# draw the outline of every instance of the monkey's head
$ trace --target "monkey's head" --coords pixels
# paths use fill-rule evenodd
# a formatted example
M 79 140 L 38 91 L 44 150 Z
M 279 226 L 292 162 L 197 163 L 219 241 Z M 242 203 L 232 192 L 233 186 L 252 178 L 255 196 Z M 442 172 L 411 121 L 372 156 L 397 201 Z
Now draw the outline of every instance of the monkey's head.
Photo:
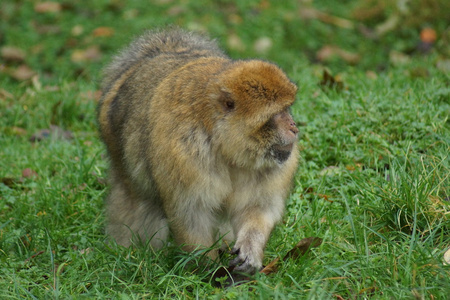
M 290 113 L 290 106 L 294 103 L 297 87 L 287 77 L 281 69 L 274 65 L 266 62 L 255 60 L 233 62 L 228 68 L 219 75 L 215 85 L 215 100 L 219 118 L 217 132 L 222 153 L 227 158 L 229 162 L 238 166 L 253 168 L 271 167 L 283 165 L 291 155 L 296 155 L 298 130 Z

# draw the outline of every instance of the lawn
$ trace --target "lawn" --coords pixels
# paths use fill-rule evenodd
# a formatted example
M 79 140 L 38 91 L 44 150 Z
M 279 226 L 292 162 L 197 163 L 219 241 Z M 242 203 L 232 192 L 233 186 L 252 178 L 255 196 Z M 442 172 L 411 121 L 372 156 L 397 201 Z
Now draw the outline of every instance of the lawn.
M 135 299 L 149 298 L 278 299 L 447 299 L 450 292 L 450 231 L 450 59 L 449 2 L 444 0 L 414 1 L 293 1 L 226 1 L 70 1 L 50 2 L 7 0 L 0 3 L 0 229 L 0 299 L 97 298 Z M 202 253 L 186 254 L 172 244 L 158 253 L 147 247 L 124 248 L 108 242 L 104 233 L 105 221 L 103 201 L 108 191 L 106 180 L 108 160 L 97 131 L 96 108 L 100 95 L 101 70 L 119 50 L 144 30 L 174 23 L 185 28 L 207 32 L 235 59 L 257 57 L 278 63 L 300 88 L 292 113 L 299 126 L 301 159 L 283 221 L 276 227 L 266 248 L 264 264 L 283 257 L 300 241 L 308 237 L 319 237 L 323 242 L 302 255 L 281 260 L 276 271 L 247 278 L 238 285 L 230 285 L 214 274 L 221 272 L 232 256 L 225 254 L 218 263 L 203 264 Z

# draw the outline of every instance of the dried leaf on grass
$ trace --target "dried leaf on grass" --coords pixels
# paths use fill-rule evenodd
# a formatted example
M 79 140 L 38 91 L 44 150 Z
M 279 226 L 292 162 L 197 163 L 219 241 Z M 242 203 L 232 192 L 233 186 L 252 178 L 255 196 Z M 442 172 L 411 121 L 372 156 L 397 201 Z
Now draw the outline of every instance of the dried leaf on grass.
M 343 82 L 334 77 L 326 70 L 324 70 L 323 73 L 323 77 L 322 81 L 318 84 L 323 87 L 332 89 L 341 90 L 345 87 L 344 86 Z
M 271 38 L 269 37 L 262 37 L 258 39 L 257 39 L 254 44 L 254 50 L 258 53 L 265 53 L 271 49 L 273 45 L 273 42 Z
M 48 2 L 39 2 L 35 4 L 34 8 L 35 12 L 40 13 L 56 13 L 61 11 L 62 10 L 62 6 L 60 3 L 56 2 L 46 1 Z
M 14 95 L 9 92 L 4 89 L 0 89 L 0 100 L 9 99 L 13 99 Z
M 9 177 L 4 177 L 0 179 L 0 180 L 4 185 L 10 188 L 14 188 L 16 185 L 20 183 L 20 181 L 18 179 Z
M 71 59 L 72 61 L 77 63 L 89 61 L 97 61 L 101 59 L 102 54 L 98 46 L 92 46 L 86 49 L 77 49 L 72 52 Z
M 361 58 L 359 54 L 353 53 L 342 49 L 336 46 L 328 45 L 326 45 L 320 49 L 316 54 L 316 58 L 321 62 L 328 61 L 334 58 L 334 57 L 338 57 L 345 61 L 346 62 L 352 64 L 357 64 L 360 60 Z
M 317 237 L 309 237 L 303 239 L 292 249 L 283 257 L 283 262 L 290 258 L 294 260 L 301 256 L 305 255 L 311 247 L 312 248 L 317 247 L 321 245 L 323 240 Z M 269 274 L 277 271 L 280 259 L 278 257 L 260 271 L 260 273 Z
M 95 29 L 94 28 L 93 35 L 95 37 L 109 37 L 113 35 L 114 35 L 114 29 L 110 27 L 99 27 Z
M 244 51 L 246 47 L 242 40 L 237 34 L 233 33 L 232 32 L 229 36 L 228 34 L 227 42 L 227 46 L 231 49 L 237 51 Z
M 431 28 L 428 27 L 423 29 L 422 30 L 420 33 L 420 38 L 422 42 L 429 43 L 433 43 L 435 42 L 437 38 L 437 34 L 435 30 Z
M 450 265 L 450 247 L 444 254 L 443 259 L 444 257 L 444 264 L 449 265 Z
M 18 67 L 11 72 L 11 76 L 15 79 L 21 81 L 29 80 L 30 79 L 36 74 L 31 68 L 26 65 L 23 64 Z
M 323 22 L 326 23 L 330 24 L 343 28 L 350 29 L 354 28 L 354 24 L 352 21 L 342 18 L 331 15 L 320 11 L 314 8 L 310 7 L 302 7 L 299 11 L 300 16 L 305 19 L 318 19 Z
M 22 62 L 24 61 L 26 55 L 24 50 L 17 47 L 9 46 L 5 46 L 1 48 L 1 56 L 5 61 L 9 61 Z
M 27 168 L 22 171 L 22 176 L 23 178 L 27 178 L 38 177 L 38 176 L 37 172 L 30 168 Z

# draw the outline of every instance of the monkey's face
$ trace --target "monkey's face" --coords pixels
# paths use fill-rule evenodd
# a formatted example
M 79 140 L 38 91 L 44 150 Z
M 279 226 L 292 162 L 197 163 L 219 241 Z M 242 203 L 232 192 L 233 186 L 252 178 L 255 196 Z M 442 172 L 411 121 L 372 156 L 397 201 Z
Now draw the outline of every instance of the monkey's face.
M 226 131 L 220 132 L 222 153 L 234 164 L 253 168 L 268 167 L 283 164 L 291 155 L 296 148 L 298 130 L 288 108 L 294 103 L 297 88 L 277 66 L 268 63 L 259 61 L 249 61 L 247 62 L 240 62 L 229 70 L 227 75 L 221 75 L 226 79 L 221 83 L 220 90 L 219 103 L 222 116 L 222 126 Z
M 271 135 L 273 136 L 272 145 L 268 148 L 269 150 L 268 154 L 273 158 L 279 163 L 282 163 L 288 159 L 297 141 L 298 131 L 295 122 L 287 109 L 273 116 L 266 124 L 262 130 L 261 134 L 264 134 L 264 131 L 271 131 Z

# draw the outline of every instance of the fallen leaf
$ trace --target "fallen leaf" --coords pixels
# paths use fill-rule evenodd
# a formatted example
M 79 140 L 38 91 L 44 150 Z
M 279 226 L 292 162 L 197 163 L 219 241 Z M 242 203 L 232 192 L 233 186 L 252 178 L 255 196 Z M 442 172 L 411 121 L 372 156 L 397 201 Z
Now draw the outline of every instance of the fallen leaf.
M 11 72 L 11 76 L 15 79 L 20 81 L 24 81 L 32 78 L 36 73 L 30 68 L 26 65 L 20 65 L 19 67 Z
M 14 178 L 7 177 L 3 177 L 2 179 L 1 177 L 1 182 L 8 187 L 11 188 L 15 187 L 19 182 L 20 184 L 20 181 Z
M 269 275 L 268 274 L 276 272 L 278 269 L 280 258 L 278 257 L 273 260 L 259 272 L 267 275 Z
M 322 62 L 324 61 L 328 61 L 334 58 L 334 57 L 338 57 L 351 64 L 355 64 L 359 62 L 360 60 L 360 55 L 355 53 L 350 52 L 339 48 L 335 46 L 328 45 L 324 45 L 316 54 L 316 58 L 320 61 Z
M 110 27 L 99 27 L 95 29 L 94 28 L 93 35 L 95 37 L 109 37 L 113 35 L 114 35 L 114 29 Z
M 431 28 L 424 28 L 420 33 L 420 38 L 422 42 L 431 44 L 435 42 L 437 38 L 437 34 L 435 30 Z
M 84 29 L 82 25 L 75 25 L 71 30 L 71 34 L 74 36 L 80 36 L 84 31 Z
M 96 61 L 100 60 L 101 56 L 101 53 L 98 46 L 93 46 L 86 49 L 77 49 L 72 52 L 71 59 L 72 61 L 77 63 L 81 62 L 92 61 Z
M 227 46 L 232 50 L 240 51 L 244 51 L 245 49 L 245 45 L 242 40 L 237 34 L 233 33 L 229 35 L 227 39 Z
M 167 15 L 170 16 L 174 17 L 180 15 L 186 11 L 186 8 L 184 6 L 180 5 L 172 5 L 167 12 Z
M 82 249 L 80 250 L 80 254 L 85 255 L 87 255 L 93 251 L 92 248 L 85 248 L 87 249 Z
M 398 25 L 400 21 L 400 19 L 398 15 L 396 14 L 392 14 L 389 18 L 382 23 L 376 26 L 375 31 L 378 37 L 379 37 L 395 29 Z
M 297 243 L 295 247 L 287 253 L 283 259 L 284 260 L 291 258 L 295 259 L 302 255 L 306 254 L 309 249 L 317 247 L 321 245 L 323 241 L 323 239 L 316 237 L 309 237 L 303 239 Z
M 408 64 L 410 60 L 410 57 L 407 55 L 401 52 L 393 50 L 391 50 L 389 54 L 389 60 L 392 64 L 396 66 Z
M 323 22 L 326 23 L 332 24 L 342 28 L 352 29 L 354 28 L 354 24 L 352 21 L 338 17 L 322 12 L 311 7 L 302 7 L 299 11 L 300 16 L 305 19 L 318 19 Z
M 319 82 L 320 86 L 332 89 L 341 90 L 344 88 L 344 84 L 331 75 L 328 71 L 324 69 L 323 74 L 323 78 L 321 82 L 320 83 Z
M 288 259 L 296 259 L 301 256 L 305 255 L 311 247 L 312 248 L 317 247 L 321 245 L 323 241 L 323 239 L 316 237 L 309 237 L 301 240 L 283 257 L 283 261 L 286 261 Z M 276 258 L 270 263 L 260 271 L 260 273 L 269 274 L 277 271 L 280 259 Z
M 22 136 L 27 134 L 27 130 L 23 128 L 14 126 L 12 127 L 11 128 L 11 133 L 16 136 Z
M 268 37 L 262 37 L 258 39 L 257 39 L 254 44 L 254 48 L 255 52 L 260 53 L 264 53 L 271 49 L 273 45 L 272 39 Z
M 93 91 L 90 91 L 82 92 L 80 95 L 83 100 L 87 100 L 91 101 L 92 100 L 99 101 L 102 95 L 102 94 L 101 90 L 97 90 Z
M 11 46 L 5 46 L 1 48 L 1 57 L 6 61 L 10 61 L 23 62 L 26 56 L 25 51 L 19 48 Z
M 342 170 L 337 166 L 328 166 L 326 167 L 320 171 L 319 175 L 322 176 L 328 176 L 342 173 Z
M 444 264 L 449 265 L 450 265 L 450 247 L 444 254 L 443 259 L 444 257 Z
M 31 169 L 31 168 L 27 168 L 22 171 L 22 177 L 25 178 L 37 177 L 38 176 L 37 172 Z
M 44 251 L 40 251 L 36 253 L 31 256 L 24 261 L 27 262 L 44 253 L 46 252 Z
M 366 71 L 366 77 L 372 80 L 376 80 L 378 77 L 378 75 L 373 71 L 370 70 Z
M 13 98 L 13 94 L 10 93 L 4 89 L 0 89 L 0 100 L 8 99 L 12 99 Z
M 35 4 L 34 8 L 35 12 L 42 13 L 54 13 L 59 12 L 62 10 L 62 6 L 61 4 L 56 2 L 52 2 L 48 1 L 49 2 L 39 2 Z

